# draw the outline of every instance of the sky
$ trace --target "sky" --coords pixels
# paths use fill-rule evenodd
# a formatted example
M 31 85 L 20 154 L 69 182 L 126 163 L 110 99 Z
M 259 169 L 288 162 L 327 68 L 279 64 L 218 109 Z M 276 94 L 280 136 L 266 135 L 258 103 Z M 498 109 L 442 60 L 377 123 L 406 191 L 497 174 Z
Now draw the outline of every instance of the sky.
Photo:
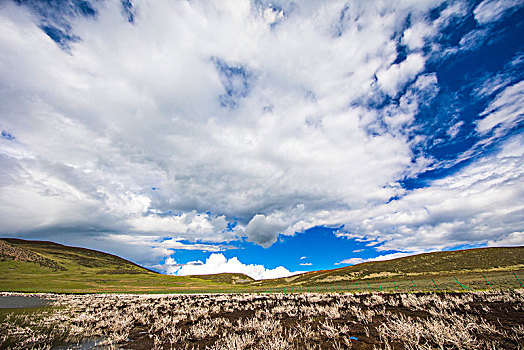
M 299 272 L 342 267 L 367 261 L 388 259 L 426 252 L 476 247 L 524 245 L 524 2 L 517 0 L 452 1 L 438 0 L 341 1 L 191 0 L 0 0 L 0 236 L 43 240 L 96 249 L 117 255 L 160 272 L 176 275 L 236 272 L 258 279 L 288 276 Z

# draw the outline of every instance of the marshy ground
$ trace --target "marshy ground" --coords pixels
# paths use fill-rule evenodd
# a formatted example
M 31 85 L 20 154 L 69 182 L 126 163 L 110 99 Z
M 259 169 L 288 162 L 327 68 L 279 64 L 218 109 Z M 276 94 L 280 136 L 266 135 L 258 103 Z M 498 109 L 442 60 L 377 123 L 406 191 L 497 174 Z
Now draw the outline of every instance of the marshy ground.
M 199 295 L 43 295 L 56 301 L 53 307 L 34 312 L 4 314 L 0 329 L 0 347 L 18 349 L 36 348 L 47 349 L 85 348 L 118 349 L 391 349 L 524 349 L 524 290 L 454 293 L 372 293 L 350 294 L 322 293 L 290 294 L 221 294 Z

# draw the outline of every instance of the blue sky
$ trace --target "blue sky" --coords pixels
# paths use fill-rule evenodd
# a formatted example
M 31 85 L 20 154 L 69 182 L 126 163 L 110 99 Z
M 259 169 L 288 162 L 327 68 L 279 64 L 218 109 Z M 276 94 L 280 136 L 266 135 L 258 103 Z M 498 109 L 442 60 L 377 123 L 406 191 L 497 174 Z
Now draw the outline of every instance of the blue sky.
M 524 244 L 523 118 L 524 112 L 524 5 L 518 0 L 450 1 L 439 0 L 355 1 L 130 1 L 37 1 L 19 0 L 0 3 L 0 133 L 0 208 L 2 236 L 49 240 L 107 251 L 163 272 L 180 275 L 222 272 L 243 272 L 255 278 L 281 277 L 300 271 L 335 268 L 366 261 L 386 259 L 426 252 L 471 247 Z

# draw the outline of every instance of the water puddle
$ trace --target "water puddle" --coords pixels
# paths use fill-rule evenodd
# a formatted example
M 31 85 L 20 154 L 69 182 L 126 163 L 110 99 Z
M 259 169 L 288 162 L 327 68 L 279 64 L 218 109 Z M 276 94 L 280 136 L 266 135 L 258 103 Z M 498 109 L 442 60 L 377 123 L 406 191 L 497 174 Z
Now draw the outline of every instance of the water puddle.
M 20 309 L 37 308 L 47 306 L 54 302 L 55 300 L 50 299 L 37 296 L 30 296 L 8 295 L 0 295 L 0 309 Z

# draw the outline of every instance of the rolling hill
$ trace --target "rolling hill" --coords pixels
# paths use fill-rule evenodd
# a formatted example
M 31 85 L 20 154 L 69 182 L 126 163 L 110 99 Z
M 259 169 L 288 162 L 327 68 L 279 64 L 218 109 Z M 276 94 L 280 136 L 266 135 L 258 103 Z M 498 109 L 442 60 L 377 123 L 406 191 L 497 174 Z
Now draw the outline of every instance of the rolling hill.
M 247 276 L 240 274 L 225 274 L 229 276 L 184 277 L 163 275 L 140 266 L 117 256 L 90 249 L 71 247 L 51 242 L 5 238 L 0 240 L 0 291 L 53 292 L 81 293 L 88 292 L 167 292 L 186 291 L 225 287 L 232 285 L 235 280 L 253 280 Z
M 485 274 L 501 285 L 517 283 L 512 272 L 519 274 L 524 271 L 524 247 L 482 248 L 422 254 L 385 261 L 370 262 L 334 269 L 309 272 L 285 278 L 256 281 L 244 274 L 228 273 L 180 277 L 163 275 L 116 256 L 90 249 L 71 247 L 51 242 L 14 239 L 0 239 L 0 291 L 53 292 L 81 293 L 90 292 L 113 292 L 154 293 L 230 290 L 248 290 L 290 286 L 328 286 L 345 284 L 349 290 L 349 283 L 368 283 L 378 283 L 379 288 L 400 284 L 404 281 L 408 281 L 415 287 L 413 280 L 432 282 L 433 284 L 416 283 L 422 288 L 430 288 L 436 282 L 442 285 L 458 277 L 465 283 L 485 288 Z
M 104 274 L 146 274 L 154 271 L 152 271 L 126 260 L 114 255 L 94 250 L 84 248 L 72 247 L 47 241 L 31 241 L 19 239 L 0 239 L 0 259 L 7 260 L 10 256 L 14 261 L 27 262 L 33 262 L 37 263 L 42 267 L 46 267 L 56 271 L 64 271 L 73 270 L 77 271 L 97 269 L 97 272 Z
M 289 284 L 298 285 L 320 285 L 342 283 L 358 281 L 363 282 L 375 282 L 381 280 L 391 280 L 431 279 L 455 277 L 460 276 L 470 280 L 473 276 L 477 279 L 483 279 L 482 274 L 489 274 L 495 276 L 510 275 L 515 272 L 524 270 L 524 247 L 505 247 L 479 248 L 451 251 L 427 253 L 389 260 L 369 262 L 330 270 L 324 270 L 308 272 L 290 277 L 272 280 L 254 282 L 263 285 L 284 285 Z

